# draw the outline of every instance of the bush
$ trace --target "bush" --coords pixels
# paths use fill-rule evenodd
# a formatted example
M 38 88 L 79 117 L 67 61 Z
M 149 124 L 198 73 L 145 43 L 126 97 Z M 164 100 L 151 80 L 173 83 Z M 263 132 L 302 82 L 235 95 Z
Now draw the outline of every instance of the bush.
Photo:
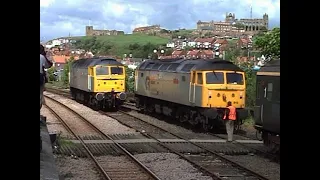
M 126 88 L 126 92 L 134 92 L 134 82 L 135 84 L 134 75 L 135 71 L 127 66 L 125 66 L 126 74 L 125 82 Z

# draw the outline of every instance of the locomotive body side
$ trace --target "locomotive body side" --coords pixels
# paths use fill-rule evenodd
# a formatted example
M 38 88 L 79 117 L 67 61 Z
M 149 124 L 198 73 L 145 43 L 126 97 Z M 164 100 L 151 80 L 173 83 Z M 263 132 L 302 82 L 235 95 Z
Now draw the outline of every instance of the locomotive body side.
M 145 110 L 151 112 L 161 113 L 168 116 L 172 116 L 177 118 L 182 122 L 187 121 L 193 125 L 202 124 L 204 129 L 208 129 L 209 126 L 224 127 L 222 119 L 223 111 L 226 107 L 228 101 L 232 101 L 238 112 L 242 115 L 247 116 L 244 109 L 245 105 L 245 85 L 244 72 L 230 62 L 225 61 L 205 60 L 176 60 L 172 61 L 146 61 L 137 68 L 135 76 L 136 87 L 135 92 L 137 107 Z M 227 79 L 229 79 L 235 75 L 239 82 L 227 83 Z M 238 119 L 244 118 L 240 116 Z
M 113 59 L 99 58 L 91 58 L 89 59 L 83 59 L 75 61 L 72 65 L 70 69 L 70 90 L 73 98 L 78 100 L 83 101 L 96 108 L 105 108 L 118 107 L 126 99 L 125 88 L 125 70 L 124 66 L 120 63 Z

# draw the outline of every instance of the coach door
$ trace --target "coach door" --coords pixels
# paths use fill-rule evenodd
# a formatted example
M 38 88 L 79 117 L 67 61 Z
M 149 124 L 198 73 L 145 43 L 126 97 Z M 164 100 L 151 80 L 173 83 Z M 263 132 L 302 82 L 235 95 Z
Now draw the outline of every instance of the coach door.
M 274 85 L 272 77 L 264 76 L 258 76 L 259 80 L 258 84 L 257 85 L 257 100 L 256 104 L 260 105 L 260 120 L 263 125 L 264 121 L 265 120 L 269 121 L 272 117 L 272 94 L 274 87 L 273 88 Z
M 195 103 L 195 84 L 196 72 L 194 71 L 193 70 L 190 74 L 190 79 L 189 94 L 189 102 L 191 103 Z

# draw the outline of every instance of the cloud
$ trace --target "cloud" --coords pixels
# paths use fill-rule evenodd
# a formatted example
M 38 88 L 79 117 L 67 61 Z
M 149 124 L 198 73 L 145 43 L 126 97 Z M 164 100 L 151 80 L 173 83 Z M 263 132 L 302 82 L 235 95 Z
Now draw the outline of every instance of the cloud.
M 269 15 L 269 27 L 280 26 L 280 0 L 189 0 L 154 0 L 150 1 L 144 0 L 40 0 L 40 37 L 48 40 L 56 37 L 67 36 L 70 34 L 74 36 L 85 34 L 85 26 L 89 24 L 93 25 L 95 29 L 113 29 L 122 30 L 129 34 L 136 27 L 155 24 L 159 24 L 163 27 L 169 29 L 185 28 L 190 29 L 195 29 L 197 20 L 208 21 L 212 20 L 219 21 L 223 21 L 227 12 L 235 13 L 236 18 L 250 18 L 251 5 L 252 7 L 252 18 L 261 18 L 265 12 Z

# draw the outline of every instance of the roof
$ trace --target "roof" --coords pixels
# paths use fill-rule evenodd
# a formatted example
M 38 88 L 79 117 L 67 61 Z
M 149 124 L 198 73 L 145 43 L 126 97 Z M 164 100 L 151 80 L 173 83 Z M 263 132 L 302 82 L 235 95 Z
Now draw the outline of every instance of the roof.
M 115 59 L 99 57 L 93 57 L 95 58 L 90 58 L 80 59 L 72 63 L 72 69 L 75 68 L 87 68 L 91 66 L 102 65 L 112 65 L 123 66 L 123 64 L 122 64 Z
M 51 55 L 53 62 L 61 64 L 66 63 L 68 59 L 69 60 L 71 57 L 72 56 L 58 55 L 53 55 L 52 57 Z M 77 60 L 78 57 L 77 56 L 73 57 Z
M 218 44 L 228 43 L 229 42 L 225 39 L 218 39 L 213 43 Z
M 243 43 L 248 43 L 250 41 L 248 39 L 240 38 L 239 40 Z
M 220 59 L 200 59 L 196 60 L 176 59 L 167 59 L 165 60 L 147 60 L 142 63 L 136 68 L 140 70 L 144 70 L 161 71 L 173 72 L 190 73 L 191 70 L 206 71 L 223 70 L 238 71 L 242 72 L 244 71 L 234 64 L 232 62 Z
M 214 54 L 212 50 L 203 50 L 203 52 L 207 55 L 213 55 Z
M 174 50 L 172 53 L 172 55 L 181 55 L 183 52 L 184 51 Z
M 187 55 L 196 55 L 201 51 L 197 50 L 190 50 L 192 51 L 188 51 Z
M 260 69 L 257 73 L 257 75 L 261 75 L 274 76 L 280 76 L 280 60 L 273 60 L 269 62 L 260 68 Z
M 198 42 L 203 42 L 201 43 L 208 42 L 214 42 L 215 40 L 215 38 L 197 38 L 193 41 Z

